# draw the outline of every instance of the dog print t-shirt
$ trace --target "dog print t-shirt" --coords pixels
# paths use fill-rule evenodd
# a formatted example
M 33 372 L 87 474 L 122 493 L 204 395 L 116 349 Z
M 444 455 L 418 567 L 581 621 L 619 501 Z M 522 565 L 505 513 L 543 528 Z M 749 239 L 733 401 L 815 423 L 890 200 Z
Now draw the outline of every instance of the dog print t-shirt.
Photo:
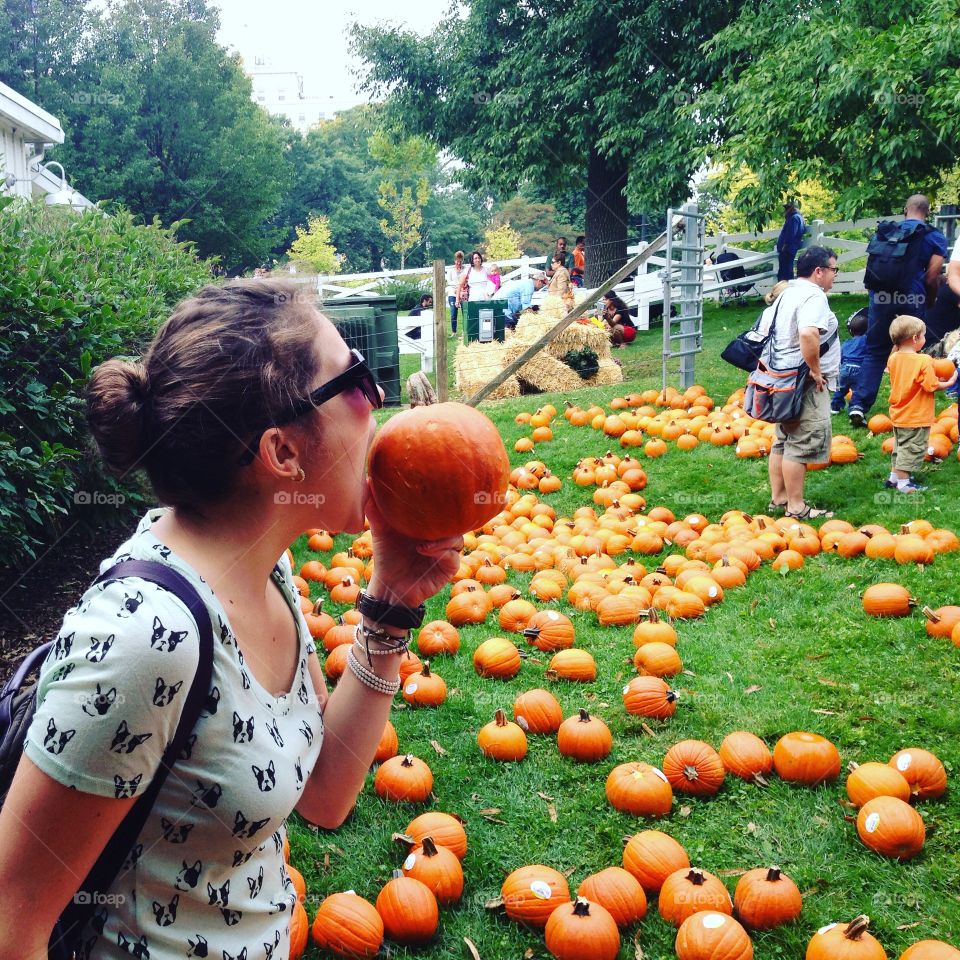
M 284 822 L 297 803 L 316 762 L 323 737 L 322 710 L 306 663 L 315 653 L 292 582 L 289 561 L 283 556 L 272 574 L 297 623 L 300 654 L 291 691 L 277 698 L 263 688 L 247 668 L 224 610 L 206 582 L 150 532 L 163 510 L 151 510 L 116 554 L 101 565 L 101 571 L 126 558 L 163 561 L 188 578 L 207 604 L 214 631 L 214 662 L 208 699 L 183 753 L 167 779 L 141 833 L 110 890 L 98 895 L 93 919 L 84 932 L 80 954 L 83 960 L 135 957 L 153 960 L 192 957 L 232 960 L 286 960 L 289 952 L 289 926 L 296 895 L 285 870 L 282 851 Z M 185 604 L 161 586 L 133 577 L 96 584 L 68 614 L 42 670 L 38 687 L 38 708 L 24 750 L 38 767 L 58 782 L 92 794 L 119 798 L 138 796 L 148 786 L 175 731 L 198 661 L 197 627 Z

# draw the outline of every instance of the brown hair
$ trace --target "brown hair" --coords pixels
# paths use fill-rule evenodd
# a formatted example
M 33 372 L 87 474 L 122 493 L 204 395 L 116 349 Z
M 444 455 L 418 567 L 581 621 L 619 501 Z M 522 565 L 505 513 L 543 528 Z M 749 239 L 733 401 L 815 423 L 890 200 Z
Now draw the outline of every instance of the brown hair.
M 890 324 L 889 333 L 892 343 L 897 346 L 914 337 L 926 333 L 926 324 L 918 318 L 910 315 L 898 315 Z
M 144 468 L 161 502 L 192 509 L 229 494 L 238 478 L 240 453 L 272 422 L 272 417 L 306 396 L 318 373 L 315 351 L 317 334 L 310 307 L 293 285 L 282 281 L 256 280 L 205 286 L 192 297 L 180 302 L 159 330 L 141 362 L 114 358 L 95 368 L 88 388 L 87 411 L 89 427 L 108 469 L 119 476 Z

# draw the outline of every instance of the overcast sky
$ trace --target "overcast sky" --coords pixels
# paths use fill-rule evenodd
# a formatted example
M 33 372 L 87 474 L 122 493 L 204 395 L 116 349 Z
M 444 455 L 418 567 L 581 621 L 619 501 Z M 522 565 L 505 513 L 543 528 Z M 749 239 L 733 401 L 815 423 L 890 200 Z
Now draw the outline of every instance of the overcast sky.
M 332 106 L 342 108 L 366 101 L 367 96 L 357 91 L 351 69 L 357 65 L 348 52 L 346 30 L 353 21 L 374 25 L 390 21 L 404 24 L 420 33 L 428 32 L 441 18 L 450 0 L 408 0 L 404 4 L 392 0 L 283 0 L 214 0 L 212 5 L 219 7 L 222 26 L 219 35 L 220 42 L 237 50 L 251 66 L 255 56 L 266 56 L 276 69 L 297 71 L 304 76 L 304 95 L 333 98 Z

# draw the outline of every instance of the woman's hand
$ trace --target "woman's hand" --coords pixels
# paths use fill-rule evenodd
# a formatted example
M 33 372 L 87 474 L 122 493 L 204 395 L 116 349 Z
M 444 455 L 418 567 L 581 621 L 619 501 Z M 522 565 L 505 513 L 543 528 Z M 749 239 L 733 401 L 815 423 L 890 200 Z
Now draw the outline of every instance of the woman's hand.
M 378 509 L 372 497 L 370 483 L 368 478 L 364 506 L 373 537 L 374 571 L 368 589 L 371 596 L 394 603 L 415 607 L 435 594 L 452 579 L 459 566 L 463 542 L 462 535 L 439 541 L 421 541 L 410 539 L 392 528 Z

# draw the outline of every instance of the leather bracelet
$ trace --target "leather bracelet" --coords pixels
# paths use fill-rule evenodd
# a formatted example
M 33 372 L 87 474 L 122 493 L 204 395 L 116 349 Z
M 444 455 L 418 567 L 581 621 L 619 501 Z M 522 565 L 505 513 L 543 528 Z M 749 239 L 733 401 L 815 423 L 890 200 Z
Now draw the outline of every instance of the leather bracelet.
M 375 622 L 380 623 L 400 629 L 408 629 L 421 627 L 426 611 L 424 603 L 415 608 L 379 600 L 361 591 L 357 597 L 356 607 L 361 614 Z

